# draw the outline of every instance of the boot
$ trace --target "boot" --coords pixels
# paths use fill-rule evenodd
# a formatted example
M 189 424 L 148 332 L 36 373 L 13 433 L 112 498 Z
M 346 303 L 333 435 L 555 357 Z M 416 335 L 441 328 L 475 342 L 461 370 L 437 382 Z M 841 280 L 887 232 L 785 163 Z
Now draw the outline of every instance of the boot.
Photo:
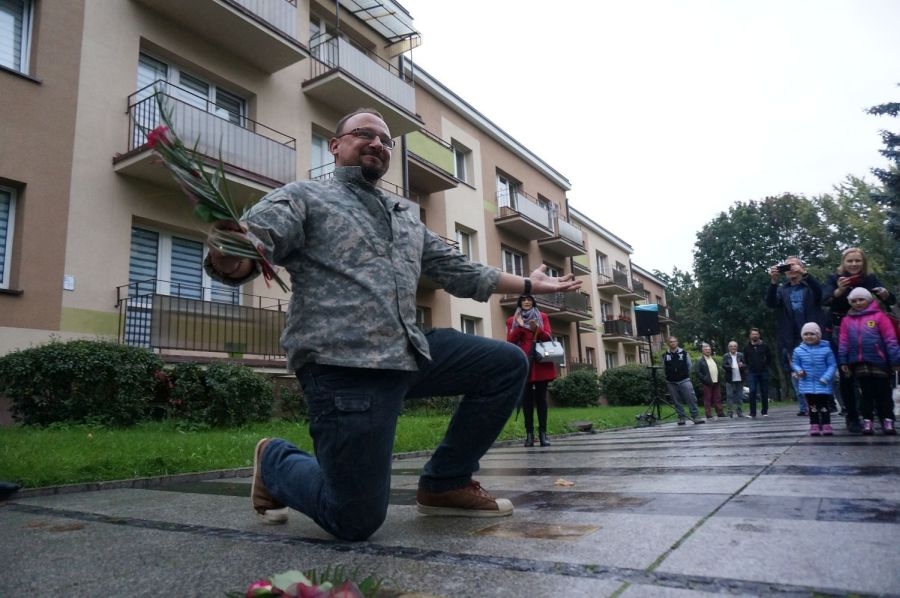
M 552 445 L 551 444 L 548 440 L 545 431 L 540 431 L 539 434 L 539 438 L 540 446 L 544 447 Z
M 534 445 L 534 436 L 533 432 L 527 432 L 526 434 L 526 438 L 524 444 L 525 447 L 533 447 Z
M 872 419 L 863 419 L 862 434 L 865 435 L 871 435 L 874 433 L 873 430 Z

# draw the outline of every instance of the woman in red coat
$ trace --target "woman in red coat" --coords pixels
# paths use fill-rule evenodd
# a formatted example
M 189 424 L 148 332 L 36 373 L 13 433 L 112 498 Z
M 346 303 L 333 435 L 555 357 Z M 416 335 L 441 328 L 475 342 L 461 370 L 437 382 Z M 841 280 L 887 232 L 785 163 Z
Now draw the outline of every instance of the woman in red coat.
M 549 362 L 535 362 L 532 355 L 533 343 L 552 340 L 550 325 L 547 315 L 537 309 L 533 295 L 522 295 L 518 300 L 516 313 L 507 320 L 507 340 L 518 345 L 528 357 L 531 365 L 522 403 L 523 407 L 526 434 L 525 447 L 534 446 L 533 411 L 537 406 L 539 441 L 541 446 L 551 445 L 546 436 L 548 407 L 547 398 L 548 383 L 556 378 L 556 366 Z

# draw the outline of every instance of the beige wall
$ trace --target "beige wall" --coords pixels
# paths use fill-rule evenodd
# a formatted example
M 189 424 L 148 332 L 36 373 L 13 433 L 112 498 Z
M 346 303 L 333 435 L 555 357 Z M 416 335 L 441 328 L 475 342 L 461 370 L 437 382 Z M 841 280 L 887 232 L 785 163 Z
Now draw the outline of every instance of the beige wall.
M 74 128 L 81 43 L 78 33 L 82 27 L 84 4 L 82 0 L 63 3 L 40 2 L 36 12 L 30 66 L 30 78 L 18 76 L 7 71 L 0 72 L 0 105 L 4 106 L 0 120 L 0 183 L 18 189 L 11 270 L 11 290 L 20 290 L 21 294 L 0 293 L 0 326 L 48 331 L 58 329 L 66 246 Z

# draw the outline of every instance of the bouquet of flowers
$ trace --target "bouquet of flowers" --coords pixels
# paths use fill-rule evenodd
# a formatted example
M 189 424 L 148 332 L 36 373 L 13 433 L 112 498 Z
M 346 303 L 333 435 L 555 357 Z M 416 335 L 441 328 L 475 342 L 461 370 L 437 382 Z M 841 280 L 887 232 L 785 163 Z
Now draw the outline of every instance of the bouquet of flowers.
M 381 581 L 371 577 L 364 579 L 359 585 L 347 578 L 345 569 L 339 566 L 333 569 L 329 567 L 323 572 L 310 571 L 306 573 L 294 570 L 274 575 L 269 579 L 264 579 L 251 583 L 244 594 L 228 593 L 228 596 L 247 598 L 272 598 L 276 597 L 297 598 L 373 598 L 381 592 Z
M 226 187 L 224 169 L 220 158 L 218 168 L 208 173 L 197 150 L 197 144 L 190 150 L 176 133 L 172 125 L 171 109 L 165 104 L 162 91 L 157 91 L 155 97 L 163 124 L 149 131 L 144 130 L 148 144 L 179 184 L 194 206 L 194 215 L 204 222 L 210 223 L 222 221 L 226 222 L 225 228 L 213 228 L 209 234 L 210 245 L 226 255 L 252 259 L 259 263 L 267 284 L 274 280 L 284 292 L 289 291 L 289 287 L 278 275 L 274 267 L 243 233 L 239 223 L 240 217 Z

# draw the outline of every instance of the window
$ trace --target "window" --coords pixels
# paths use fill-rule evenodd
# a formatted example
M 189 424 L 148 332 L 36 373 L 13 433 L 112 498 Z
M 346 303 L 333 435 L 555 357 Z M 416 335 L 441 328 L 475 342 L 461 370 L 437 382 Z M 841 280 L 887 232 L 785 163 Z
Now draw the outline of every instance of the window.
M 11 280 L 11 263 L 14 225 L 15 221 L 16 193 L 14 189 L 0 186 L 0 288 L 6 289 L 10 288 Z
M 203 269 L 202 265 L 206 249 L 203 241 L 132 226 L 132 234 L 129 273 L 130 295 L 137 294 L 156 293 L 181 297 L 208 300 L 239 305 L 239 289 L 208 278 Z
M 451 143 L 454 158 L 454 176 L 458 179 L 465 182 L 469 182 L 469 172 L 472 153 L 469 149 L 459 144 L 454 139 Z
M 30 43 L 31 39 L 33 0 L 0 0 L 0 65 L 18 72 L 27 73 L 29 68 Z
M 607 321 L 613 319 L 613 303 L 606 301 L 600 301 L 600 313 L 602 321 Z
M 611 274 L 609 268 L 608 256 L 600 252 L 596 252 L 597 266 L 597 273 L 602 276 L 607 276 L 608 278 Z
M 236 305 L 240 303 L 239 289 L 209 279 L 203 270 L 202 264 L 205 253 L 205 242 L 139 227 L 132 227 L 129 269 L 129 305 L 126 311 L 125 332 L 125 344 L 149 347 L 154 294 L 212 301 Z
M 472 241 L 473 233 L 457 225 L 456 232 L 456 241 L 459 251 L 471 259 L 475 259 L 472 251 Z
M 312 134 L 310 176 L 311 179 L 328 178 L 334 170 L 334 158 L 328 149 L 329 139 L 319 134 Z
M 504 272 L 521 276 L 525 276 L 525 256 L 521 253 L 505 248 L 501 252 L 501 256 Z
M 586 363 L 591 365 L 595 365 L 596 361 L 596 350 L 592 347 L 585 347 L 585 355 Z
M 420 330 L 425 331 L 432 329 L 431 318 L 431 312 L 430 308 L 421 306 L 416 306 L 416 325 Z
M 558 277 L 562 276 L 562 270 L 552 265 L 548 265 L 546 272 L 548 276 L 554 277 Z
M 461 322 L 460 329 L 464 334 L 475 335 L 479 335 L 480 320 L 478 319 L 466 316 L 461 316 Z
M 240 126 L 245 125 L 246 103 L 244 99 L 196 75 L 180 70 L 178 66 L 166 63 L 145 53 L 140 53 L 138 65 L 137 88 L 144 91 L 137 97 L 138 101 L 149 97 L 155 92 L 151 86 L 155 81 L 165 81 L 174 85 L 169 91 L 177 99 L 206 112 L 213 114 Z M 156 108 L 154 104 L 143 111 L 149 113 L 142 119 L 149 122 L 140 124 L 150 129 L 157 124 Z
M 606 352 L 605 355 L 606 369 L 610 369 L 618 366 L 618 357 L 616 353 Z
M 503 174 L 497 172 L 497 196 L 498 206 L 503 207 L 509 207 L 515 210 L 517 209 L 517 199 L 519 192 L 519 183 L 515 181 Z

